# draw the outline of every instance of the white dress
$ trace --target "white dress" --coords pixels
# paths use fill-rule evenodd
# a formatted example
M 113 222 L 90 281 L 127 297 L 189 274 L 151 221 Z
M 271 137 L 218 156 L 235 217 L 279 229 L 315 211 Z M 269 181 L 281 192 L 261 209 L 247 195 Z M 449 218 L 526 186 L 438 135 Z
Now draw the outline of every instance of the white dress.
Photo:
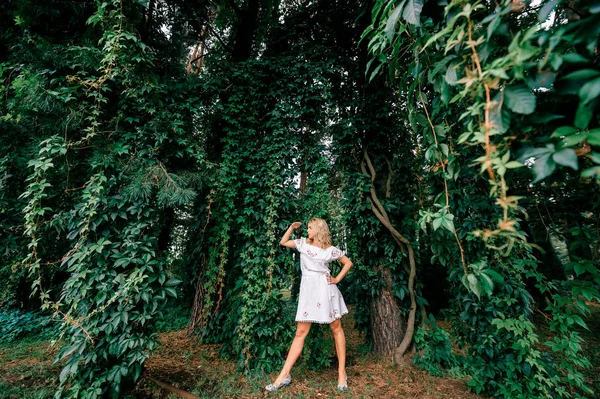
M 296 247 L 300 254 L 300 258 L 302 275 L 300 287 L 298 306 L 295 321 L 300 322 L 308 322 L 328 324 L 348 313 L 348 309 L 340 292 L 336 285 L 328 283 L 326 276 L 330 275 L 329 262 L 337 260 L 344 256 L 344 252 L 334 246 L 324 249 L 307 243 L 304 237 L 294 240 Z

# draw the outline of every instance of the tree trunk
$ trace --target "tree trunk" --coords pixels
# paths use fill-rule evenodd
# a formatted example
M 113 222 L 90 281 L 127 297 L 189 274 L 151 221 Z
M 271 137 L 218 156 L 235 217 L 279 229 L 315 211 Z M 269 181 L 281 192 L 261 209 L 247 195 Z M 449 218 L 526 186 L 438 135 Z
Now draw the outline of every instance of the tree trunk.
M 203 256 L 201 259 L 199 271 L 196 286 L 196 290 L 192 306 L 192 310 L 189 322 L 185 332 L 190 336 L 193 335 L 196 329 L 201 329 L 203 325 L 203 320 L 204 298 L 205 298 L 203 286 L 203 280 L 205 265 L 205 259 Z
M 392 296 L 391 289 L 392 284 L 390 269 L 384 266 L 378 266 L 377 270 L 385 282 L 385 284 L 378 296 L 372 298 L 370 302 L 370 324 L 373 340 L 373 351 L 376 355 L 385 356 L 393 356 L 395 349 L 399 347 L 405 332 L 402 324 L 403 320 L 396 299 Z
M 394 349 L 394 360 L 399 364 L 405 361 L 404 356 L 412 342 L 417 308 L 415 291 L 414 290 L 416 274 L 416 264 L 414 250 L 410 242 L 401 234 L 396 229 L 392 224 L 385 209 L 379 200 L 375 188 L 374 183 L 376 179 L 376 173 L 367 151 L 364 148 L 363 155 L 363 160 L 361 163 L 361 170 L 363 174 L 370 176 L 371 181 L 370 192 L 367 198 L 371 206 L 371 209 L 377 218 L 386 228 L 391 233 L 394 240 L 403 253 L 408 254 L 409 266 L 405 265 L 405 269 L 409 275 L 408 288 L 411 303 L 407 321 L 406 329 L 403 334 L 398 333 L 402 338 L 401 343 Z M 391 288 L 391 278 L 386 278 L 386 286 Z M 387 295 L 384 293 L 381 297 L 387 296 L 393 301 L 391 293 Z M 377 316 L 383 320 L 384 316 Z M 388 288 L 388 293 L 392 290 Z M 380 310 L 377 308 L 371 310 Z M 367 173 L 367 166 L 369 171 Z
M 233 49 L 230 55 L 232 60 L 236 63 L 247 61 L 251 56 L 259 18 L 259 0 L 247 0 L 239 7 L 234 0 L 230 0 L 229 5 L 237 17 L 237 25 L 234 30 L 233 39 Z M 203 257 L 200 262 L 191 317 L 187 329 L 187 334 L 192 334 L 197 330 L 202 330 L 207 317 L 204 307 L 206 294 L 203 285 L 204 274 L 208 260 Z M 227 122 L 220 118 L 216 118 L 212 127 L 209 131 L 208 147 L 207 152 L 210 159 L 220 162 L 223 152 L 223 139 L 227 134 L 225 127 Z M 221 103 L 223 108 L 227 107 L 229 100 L 229 94 L 226 89 L 219 93 Z M 220 8 L 209 15 L 209 20 L 216 18 Z M 219 300 L 224 293 L 219 292 Z M 199 46 L 198 52 L 203 51 Z M 213 199 L 211 199 L 209 206 L 211 206 Z

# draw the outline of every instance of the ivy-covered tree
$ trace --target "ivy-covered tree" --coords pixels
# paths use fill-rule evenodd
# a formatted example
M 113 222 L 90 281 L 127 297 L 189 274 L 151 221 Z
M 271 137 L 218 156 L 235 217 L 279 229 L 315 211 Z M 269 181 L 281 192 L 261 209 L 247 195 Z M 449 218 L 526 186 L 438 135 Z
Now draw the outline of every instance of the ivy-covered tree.
M 404 363 L 411 349 L 419 349 L 417 359 L 434 373 L 449 365 L 462 366 L 474 391 L 499 397 L 583 397 L 591 392 L 580 371 L 590 364 L 581 351 L 581 338 L 574 326 L 586 327 L 587 301 L 598 301 L 598 106 L 600 71 L 597 58 L 600 8 L 583 2 L 544 0 L 537 5 L 516 1 L 455 0 L 443 3 L 408 0 L 271 1 L 129 0 L 76 3 L 30 0 L 0 3 L 0 97 L 0 218 L 3 261 L 0 265 L 0 307 L 42 308 L 63 322 L 63 343 L 58 357 L 65 360 L 56 397 L 117 397 L 137 381 L 156 343 L 155 324 L 170 298 L 190 307 L 189 333 L 222 345 L 222 354 L 236 360 L 241 371 L 278 369 L 291 338 L 299 271 L 293 255 L 276 244 L 288 224 L 315 216 L 329 219 L 336 245 L 344 247 L 355 265 L 343 288 L 353 305 L 354 319 L 375 353 Z M 319 329 L 313 329 L 307 351 L 310 366 L 327 367 L 331 355 Z M 430 320 L 441 308 L 454 326 L 454 337 L 469 355 L 460 362 L 450 351 L 449 336 Z M 541 343 L 533 314 L 545 314 L 555 340 Z

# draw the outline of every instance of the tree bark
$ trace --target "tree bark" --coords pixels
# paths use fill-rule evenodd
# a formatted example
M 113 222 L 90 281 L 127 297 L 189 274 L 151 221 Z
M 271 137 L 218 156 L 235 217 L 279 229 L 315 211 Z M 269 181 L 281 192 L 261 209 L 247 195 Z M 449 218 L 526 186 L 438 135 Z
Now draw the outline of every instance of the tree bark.
M 205 259 L 203 255 L 200 263 L 199 272 L 196 284 L 196 290 L 192 306 L 192 310 L 186 331 L 186 334 L 189 336 L 193 335 L 197 328 L 200 329 L 202 328 L 204 319 L 203 318 L 204 300 L 205 298 L 203 286 L 203 279 L 205 267 Z
M 392 295 L 391 290 L 392 282 L 390 268 L 380 265 L 377 270 L 385 282 L 385 284 L 379 295 L 371 299 L 370 306 L 370 323 L 373 339 L 373 351 L 376 355 L 385 356 L 391 356 L 400 345 L 405 332 L 402 323 L 402 319 L 396 299 Z

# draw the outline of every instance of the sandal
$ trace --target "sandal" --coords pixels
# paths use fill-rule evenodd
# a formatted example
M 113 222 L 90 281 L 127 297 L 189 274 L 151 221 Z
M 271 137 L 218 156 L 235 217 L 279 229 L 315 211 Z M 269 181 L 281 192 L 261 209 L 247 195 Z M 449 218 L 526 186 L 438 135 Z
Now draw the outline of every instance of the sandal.
M 277 385 L 270 384 L 265 387 L 265 390 L 270 391 L 274 391 L 279 389 L 285 387 L 289 386 L 291 382 L 291 377 L 289 376 L 287 376 L 282 382 Z
M 338 384 L 337 387 L 338 390 L 344 392 L 348 390 L 348 378 L 346 373 L 346 381 L 345 385 L 342 386 Z

